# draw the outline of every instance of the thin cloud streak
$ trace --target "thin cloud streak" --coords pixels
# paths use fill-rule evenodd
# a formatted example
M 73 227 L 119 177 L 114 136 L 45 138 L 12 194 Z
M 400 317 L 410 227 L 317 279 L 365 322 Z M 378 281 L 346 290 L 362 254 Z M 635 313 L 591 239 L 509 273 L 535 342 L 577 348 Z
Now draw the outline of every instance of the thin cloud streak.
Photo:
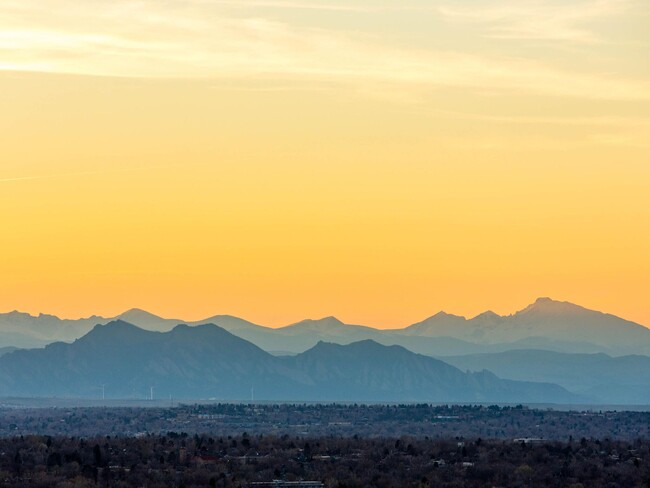
M 398 47 L 361 33 L 303 26 L 292 22 L 256 17 L 236 17 L 205 7 L 228 1 L 186 3 L 175 1 L 160 4 L 149 2 L 116 2 L 109 5 L 94 3 L 76 10 L 74 24 L 59 12 L 69 10 L 75 2 L 54 0 L 45 7 L 33 0 L 26 0 L 21 5 L 11 4 L 6 13 L 10 20 L 0 35 L 0 68 L 100 76 L 228 79 L 253 78 L 259 81 L 281 79 L 305 82 L 341 82 L 365 85 L 372 82 L 400 83 L 407 90 L 451 87 L 484 91 L 496 91 L 607 100 L 650 100 L 650 84 L 646 81 L 563 70 L 544 62 L 447 49 Z M 300 3 L 276 1 L 268 4 L 289 6 Z M 609 4 L 618 0 L 602 0 L 599 4 Z M 562 18 L 573 18 L 573 13 Z
M 330 11 L 353 12 L 376 12 L 386 10 L 381 8 L 349 5 L 323 4 L 302 3 L 296 2 L 270 1 L 255 1 L 213 0 L 195 0 L 195 3 L 210 5 L 219 5 L 243 9 L 260 8 L 288 9 L 293 10 L 315 10 Z
M 179 167 L 179 165 L 160 165 L 158 166 L 152 166 L 129 168 L 106 170 L 86 171 L 41 175 L 25 176 L 4 178 L 0 178 L 0 183 L 6 183 L 36 180 L 56 179 L 59 178 L 85 176 L 93 176 L 120 173 L 125 173 L 150 170 L 163 169 L 175 167 Z
M 586 143 L 611 146 L 642 148 L 650 147 L 650 143 L 645 142 L 647 138 L 643 135 L 650 133 L 650 118 L 633 117 L 595 116 L 589 117 L 561 116 L 533 116 L 521 115 L 503 116 L 438 109 L 434 113 L 450 118 L 479 122 L 486 122 L 490 124 L 517 125 L 525 125 L 590 128 L 593 133 L 575 137 L 574 145 L 582 145 Z M 550 147 L 551 143 L 544 141 L 544 147 Z
M 583 1 L 579 3 L 551 4 L 547 2 L 522 0 L 518 2 L 491 2 L 484 6 L 474 4 L 470 6 L 442 6 L 438 8 L 439 13 L 448 21 L 476 24 L 485 27 L 487 37 L 505 39 L 560 41 L 569 41 L 581 43 L 597 43 L 604 42 L 603 38 L 587 27 L 589 23 L 622 14 L 631 8 L 632 0 L 611 0 Z
M 588 117 L 559 117 L 515 115 L 511 116 L 502 116 L 476 113 L 441 110 L 437 110 L 434 112 L 444 115 L 462 119 L 510 124 L 528 124 L 551 125 L 586 126 L 615 127 L 626 126 L 631 128 L 642 127 L 650 127 L 650 119 L 645 118 L 625 117 L 598 116 Z
M 230 7 L 241 10 L 261 8 L 283 10 L 308 10 L 338 12 L 361 13 L 400 12 L 436 12 L 437 8 L 433 5 L 421 6 L 404 4 L 404 2 L 395 2 L 391 5 L 380 5 L 379 2 L 372 2 L 366 5 L 357 4 L 353 5 L 343 2 L 341 4 L 329 3 L 319 3 L 288 1 L 275 1 L 271 0 L 267 1 L 259 0 L 248 1 L 228 0 L 190 0 L 192 4 Z

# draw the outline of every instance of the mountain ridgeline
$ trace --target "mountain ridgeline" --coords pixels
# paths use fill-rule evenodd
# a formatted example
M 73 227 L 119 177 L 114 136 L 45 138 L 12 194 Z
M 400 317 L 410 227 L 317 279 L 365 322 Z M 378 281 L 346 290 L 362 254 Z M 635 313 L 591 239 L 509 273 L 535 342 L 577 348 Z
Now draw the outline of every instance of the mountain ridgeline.
M 55 341 L 72 341 L 87 333 L 96 325 L 122 320 L 149 331 L 165 332 L 182 323 L 190 325 L 215 324 L 269 352 L 275 353 L 294 354 L 306 351 L 321 341 L 345 344 L 370 339 L 385 345 L 400 345 L 418 353 L 434 356 L 452 356 L 482 353 L 496 353 L 516 349 L 536 349 L 569 353 L 603 353 L 617 356 L 629 354 L 650 355 L 650 329 L 638 324 L 612 315 L 590 310 L 570 303 L 541 298 L 522 310 L 508 316 L 500 316 L 490 311 L 470 319 L 441 312 L 420 322 L 401 329 L 383 330 L 365 326 L 345 324 L 332 316 L 317 320 L 306 320 L 280 328 L 265 327 L 233 316 L 219 315 L 192 322 L 176 319 L 162 318 L 142 310 L 132 309 L 114 318 L 92 317 L 76 320 L 60 319 L 51 315 L 34 316 L 18 312 L 0 314 L 0 347 L 39 347 Z
M 99 397 L 101 387 L 109 398 L 142 398 L 154 391 L 158 398 L 177 398 L 235 400 L 316 401 L 443 402 L 576 402 L 584 399 L 556 385 L 541 383 L 504 380 L 486 371 L 471 373 L 462 371 L 440 360 L 411 352 L 400 346 L 385 346 L 369 339 L 347 345 L 320 342 L 304 353 L 285 357 L 275 356 L 215 325 L 177 326 L 167 332 L 146 331 L 124 321 L 115 321 L 105 325 L 97 325 L 91 332 L 71 343 L 53 343 L 42 349 L 18 350 L 0 357 L 0 396 Z
M 86 319 L 67 320 L 48 315 L 33 316 L 17 312 L 0 314 L 0 388 L 0 394 L 84 395 L 110 381 L 112 395 L 139 396 L 147 384 L 175 396 L 244 399 L 252 396 L 269 399 L 370 400 L 412 400 L 471 401 L 512 398 L 515 402 L 535 398 L 548 402 L 571 398 L 587 402 L 615 404 L 650 404 L 650 329 L 630 321 L 565 302 L 542 298 L 520 311 L 505 317 L 489 311 L 471 319 L 442 312 L 403 329 L 381 330 L 370 327 L 346 324 L 333 317 L 303 321 L 280 328 L 264 327 L 233 316 L 219 315 L 186 324 L 180 319 L 165 319 L 136 308 L 111 319 L 94 316 Z M 40 347 L 56 341 L 64 341 L 34 352 L 15 349 Z M 514 386 L 507 381 L 537 383 L 524 392 L 521 382 Z M 547 384 L 542 396 L 539 383 L 559 385 L 552 393 Z M 109 379 L 92 371 L 115 373 Z M 365 357 L 363 366 L 354 362 Z

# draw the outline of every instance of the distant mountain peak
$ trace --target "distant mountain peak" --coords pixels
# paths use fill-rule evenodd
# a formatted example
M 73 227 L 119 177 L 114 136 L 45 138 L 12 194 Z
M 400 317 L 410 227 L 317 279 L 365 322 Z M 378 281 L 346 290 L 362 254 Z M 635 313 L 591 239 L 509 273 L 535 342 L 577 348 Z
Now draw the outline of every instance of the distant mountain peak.
M 446 320 L 456 320 L 460 319 L 463 320 L 467 320 L 464 316 L 448 313 L 444 311 L 440 311 L 418 323 L 420 324 L 425 323 L 429 321 Z
M 161 318 L 154 314 L 142 309 L 138 308 L 131 308 L 116 317 L 123 319 L 128 317 L 147 318 Z
M 344 323 L 334 316 L 328 316 L 314 321 L 318 322 L 327 323 L 339 324 L 343 325 Z
M 488 310 L 474 317 L 474 320 L 479 319 L 500 319 L 503 317 L 490 310 Z
M 215 319 L 213 320 L 222 319 L 235 320 L 244 322 L 248 322 L 246 320 L 236 316 L 228 314 L 218 314 L 220 315 L 215 315 L 203 320 L 208 320 Z
M 19 310 L 14 310 L 4 314 L 4 315 L 10 318 L 34 318 L 34 316 L 28 313 L 17 311 Z
M 40 312 L 38 315 L 38 318 L 59 318 L 55 316 L 56 315 L 48 314 Z
M 429 318 L 443 318 L 454 317 L 458 317 L 457 315 L 451 314 L 441 310 Z
M 147 330 L 160 331 L 169 331 L 177 324 L 186 322 L 183 320 L 172 318 L 163 318 L 145 310 L 137 308 L 132 308 L 116 317 L 116 319 L 120 319 Z
M 192 322 L 193 325 L 204 324 L 214 324 L 228 331 L 236 334 L 243 331 L 244 333 L 252 331 L 267 330 L 266 328 L 236 316 L 225 314 L 220 315 L 216 315 L 199 321 Z
M 405 348 L 401 345 L 393 344 L 388 345 L 382 344 L 372 339 L 364 339 L 366 340 L 357 341 L 352 343 L 346 346 L 353 350 L 371 352 L 386 352 L 390 351 L 394 353 L 396 352 L 400 353 L 413 354 L 418 354 L 410 351 Z
M 366 339 L 357 341 L 344 345 L 332 342 L 320 340 L 314 347 L 301 354 L 308 355 L 315 352 L 326 353 L 330 354 L 336 351 L 343 352 L 351 352 L 357 354 L 366 353 L 371 354 L 378 354 L 385 353 L 389 351 L 404 351 L 410 354 L 415 354 L 398 345 L 384 345 L 372 339 Z
M 347 324 L 345 324 L 334 316 L 329 316 L 318 319 L 306 319 L 286 327 L 316 327 L 320 328 L 333 327 L 343 326 Z
M 207 344 L 213 341 L 222 341 L 227 338 L 227 340 L 234 339 L 243 341 L 242 339 L 232 334 L 223 328 L 215 324 L 209 323 L 202 324 L 196 325 L 180 324 L 176 325 L 171 331 L 161 333 L 164 335 L 169 335 L 169 337 L 182 337 Z
M 567 301 L 560 301 L 552 299 L 548 297 L 540 297 L 533 303 L 515 314 L 516 315 L 520 314 L 535 313 L 562 314 L 572 314 L 584 312 L 597 313 L 597 312 L 585 309 L 585 308 Z
M 76 340 L 76 342 L 83 341 L 104 340 L 109 339 L 116 341 L 133 341 L 140 337 L 144 337 L 151 332 L 149 332 L 121 319 L 117 319 L 105 324 L 98 324 L 89 332 L 84 336 Z
M 557 300 L 547 297 L 538 297 L 532 305 L 532 306 L 541 307 L 547 307 L 568 306 L 582 309 L 583 307 L 580 306 L 567 301 L 563 301 Z
M 124 320 L 120 319 L 116 319 L 109 322 L 105 324 L 98 324 L 92 329 L 95 330 L 101 329 L 108 330 L 143 330 L 138 327 Z
M 466 324 L 467 319 L 462 316 L 450 314 L 443 311 L 440 311 L 434 315 L 411 325 L 401 330 L 409 334 L 422 335 L 427 336 L 434 335 L 453 336 L 452 331 L 462 327 Z
M 169 332 L 180 331 L 185 331 L 190 329 L 190 326 L 187 324 L 181 323 L 177 325 Z M 215 325 L 211 324 L 201 324 L 193 327 L 197 330 L 198 330 L 205 327 L 206 326 Z

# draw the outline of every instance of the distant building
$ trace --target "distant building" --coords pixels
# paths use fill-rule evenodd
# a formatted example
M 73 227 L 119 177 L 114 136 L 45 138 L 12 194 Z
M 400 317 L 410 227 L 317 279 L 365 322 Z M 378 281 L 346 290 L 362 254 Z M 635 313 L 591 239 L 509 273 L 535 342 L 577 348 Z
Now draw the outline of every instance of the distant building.
M 513 439 L 514 444 L 515 443 L 524 444 L 538 444 L 543 443 L 546 441 L 542 438 L 523 437 L 525 438 L 517 438 Z
M 207 455 L 201 455 L 194 458 L 194 460 L 197 465 L 214 464 L 218 463 L 219 462 L 219 458 L 215 456 Z
M 181 447 L 179 451 L 179 462 L 181 463 L 185 463 L 187 460 L 187 450 L 185 447 Z

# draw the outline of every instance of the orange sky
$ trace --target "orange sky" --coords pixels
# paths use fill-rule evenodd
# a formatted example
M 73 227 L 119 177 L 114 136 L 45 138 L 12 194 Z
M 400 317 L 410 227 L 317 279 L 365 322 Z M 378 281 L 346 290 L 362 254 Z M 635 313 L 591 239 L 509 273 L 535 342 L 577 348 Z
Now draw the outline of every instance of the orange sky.
M 67 317 L 116 314 L 133 307 L 188 320 L 224 312 L 273 326 L 332 314 L 345 321 L 383 327 L 403 326 L 443 310 L 470 316 L 489 309 L 504 314 L 516 311 L 541 295 L 566 300 L 650 325 L 650 143 L 650 77 L 647 3 L 631 1 L 575 2 L 480 2 L 470 11 L 449 2 L 414 2 L 409 10 L 400 2 L 246 2 L 91 2 L 26 0 L 20 3 L 0 2 L 0 16 L 8 20 L 0 38 L 0 311 L 48 312 Z

